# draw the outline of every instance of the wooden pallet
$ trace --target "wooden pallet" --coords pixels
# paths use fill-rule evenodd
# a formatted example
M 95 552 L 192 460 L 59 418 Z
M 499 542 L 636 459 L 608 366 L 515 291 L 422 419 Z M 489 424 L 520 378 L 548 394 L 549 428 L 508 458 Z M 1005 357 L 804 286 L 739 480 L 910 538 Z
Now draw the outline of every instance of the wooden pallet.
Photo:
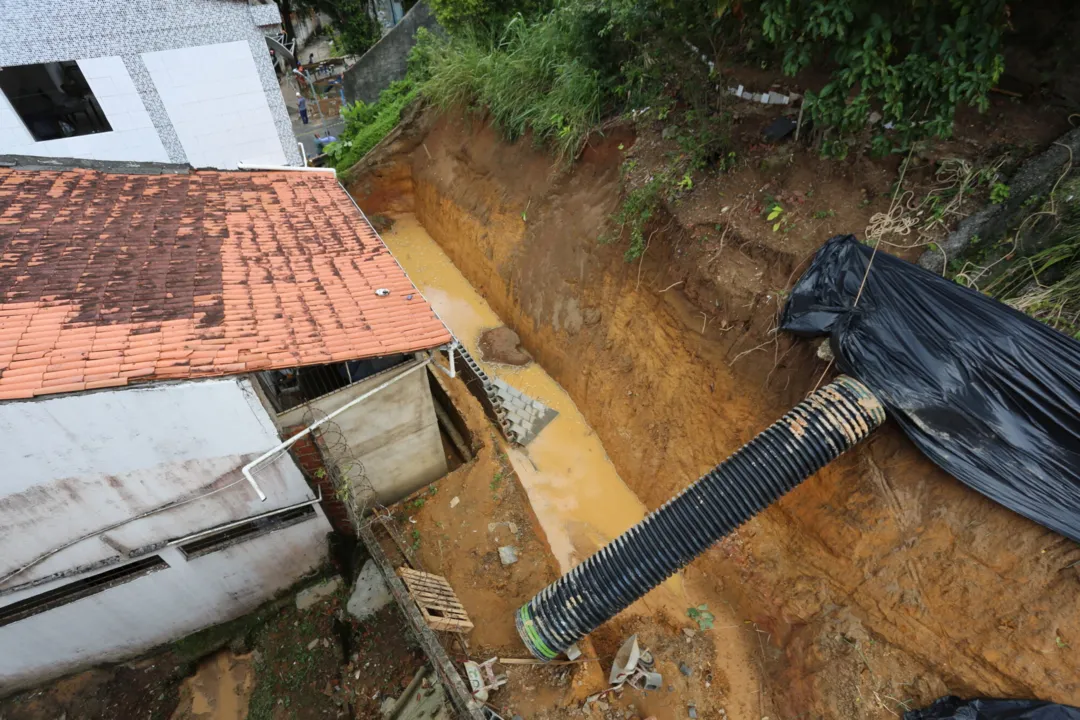
M 426 623 L 431 629 L 441 631 L 464 632 L 471 631 L 474 626 L 447 580 L 440 576 L 418 571 L 405 567 L 400 567 L 397 572 L 407 587 L 411 596 L 415 601 Z

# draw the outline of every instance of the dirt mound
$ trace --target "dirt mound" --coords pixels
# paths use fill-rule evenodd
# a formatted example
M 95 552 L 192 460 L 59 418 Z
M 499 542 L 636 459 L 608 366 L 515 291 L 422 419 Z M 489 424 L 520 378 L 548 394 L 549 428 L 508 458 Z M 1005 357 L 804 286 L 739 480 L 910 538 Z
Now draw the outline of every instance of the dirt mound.
M 392 154 L 378 156 L 376 171 L 349 186 L 367 212 L 379 212 L 392 187 L 394 203 L 414 213 L 532 355 L 567 390 L 600 438 L 623 479 L 650 508 L 656 508 L 798 402 L 827 370 L 808 344 L 775 333 L 775 317 L 802 265 L 829 234 L 864 229 L 872 213 L 887 209 L 890 174 L 868 161 L 832 165 L 797 149 L 778 166 L 739 147 L 740 166 L 701 184 L 669 215 L 658 217 L 644 257 L 631 265 L 623 261 L 624 245 L 597 243 L 620 200 L 620 168 L 635 138 L 616 129 L 589 147 L 571 171 L 553 171 L 550 158 L 524 141 L 509 146 L 490 128 L 448 117 L 423 127 L 411 145 L 401 134 Z M 919 454 L 895 426 L 888 425 L 862 446 L 826 468 L 690 565 L 686 574 L 714 587 L 709 606 L 731 605 L 745 621 L 721 632 L 747 633 L 760 648 L 760 663 L 769 682 L 762 689 L 762 717 L 893 718 L 948 691 L 963 695 L 1034 696 L 1070 704 L 1080 703 L 1074 648 L 1080 643 L 1080 548 L 962 486 Z M 761 213 L 771 200 L 784 206 L 787 225 L 775 231 Z M 640 163 L 662 150 L 642 144 Z M 607 649 L 615 640 L 602 628 L 596 638 Z
M 486 331 L 481 334 L 479 343 L 482 359 L 489 362 L 518 366 L 523 366 L 533 361 L 532 356 L 522 347 L 520 339 L 516 332 L 505 326 L 500 326 Z

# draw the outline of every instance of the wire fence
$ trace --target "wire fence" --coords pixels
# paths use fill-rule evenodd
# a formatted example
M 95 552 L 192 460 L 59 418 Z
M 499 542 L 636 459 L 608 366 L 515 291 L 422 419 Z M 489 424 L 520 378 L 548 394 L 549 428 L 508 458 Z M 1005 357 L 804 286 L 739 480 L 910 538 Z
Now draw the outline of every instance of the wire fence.
M 345 506 L 354 527 L 358 527 L 370 508 L 377 503 L 377 495 L 363 463 L 351 447 L 341 427 L 333 420 L 325 420 L 328 416 L 326 412 L 309 404 L 305 407 L 302 423 L 307 428 L 317 422 L 323 421 L 312 433 L 314 442 L 322 457 L 325 471 L 337 498 Z

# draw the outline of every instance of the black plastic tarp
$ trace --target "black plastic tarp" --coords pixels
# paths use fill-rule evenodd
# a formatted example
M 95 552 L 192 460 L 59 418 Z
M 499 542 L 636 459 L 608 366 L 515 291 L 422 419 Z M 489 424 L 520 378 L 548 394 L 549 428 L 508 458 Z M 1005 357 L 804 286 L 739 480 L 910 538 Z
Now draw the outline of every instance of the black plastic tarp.
M 1080 542 L 1080 343 L 997 301 L 880 251 L 875 255 L 870 273 L 865 273 L 873 250 L 850 236 L 837 236 L 825 243 L 797 283 L 784 310 L 781 328 L 803 336 L 828 335 L 838 368 L 863 382 L 882 402 L 919 449 L 950 474 L 1008 508 Z
M 986 699 L 963 700 L 950 696 L 939 699 L 929 708 L 922 710 L 915 710 L 905 713 L 904 720 L 1080 720 L 1080 709 L 1046 702 L 1030 700 L 1008 700 Z

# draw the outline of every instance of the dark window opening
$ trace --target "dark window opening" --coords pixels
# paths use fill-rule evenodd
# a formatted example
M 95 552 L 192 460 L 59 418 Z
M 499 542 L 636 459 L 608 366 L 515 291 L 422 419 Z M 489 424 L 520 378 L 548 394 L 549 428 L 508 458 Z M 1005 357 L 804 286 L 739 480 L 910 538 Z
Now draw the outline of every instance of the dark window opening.
M 153 556 L 84 578 L 34 596 L 0 608 L 0 627 L 4 626 L 92 595 L 167 567 L 169 565 L 159 556 Z
M 29 65 L 23 65 L 0 68 L 0 87 L 22 121 L 37 142 L 112 131 L 110 125 L 76 62 L 66 61 Z
M 273 515 L 256 519 L 206 535 L 179 546 L 184 555 L 190 559 L 218 551 L 247 540 L 303 522 L 315 516 L 316 512 L 312 506 L 307 505 Z
M 257 375 L 276 412 L 281 413 L 406 362 L 411 356 L 402 354 L 328 364 L 262 372 Z

